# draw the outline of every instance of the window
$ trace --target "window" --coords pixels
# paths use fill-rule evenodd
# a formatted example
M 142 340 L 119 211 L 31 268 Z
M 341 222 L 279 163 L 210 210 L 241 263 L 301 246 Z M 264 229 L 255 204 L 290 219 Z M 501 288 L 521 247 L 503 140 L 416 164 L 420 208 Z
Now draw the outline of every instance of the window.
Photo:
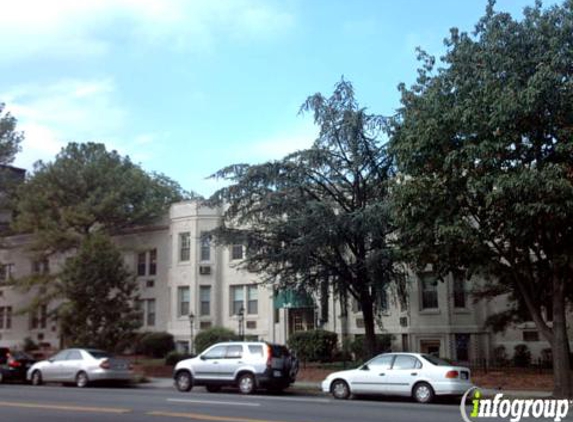
M 186 286 L 182 287 L 178 287 L 178 317 L 189 315 L 190 311 L 190 288 Z
M 142 276 L 146 275 L 146 253 L 144 252 L 140 252 L 142 253 L 138 253 L 137 264 L 137 274 L 138 276 Z
M 153 249 L 149 251 L 149 275 L 156 275 L 157 269 L 157 249 Z
M 14 265 L 10 263 L 6 264 L 0 264 L 0 284 L 4 282 L 12 279 L 13 275 L 13 269 Z
M 69 353 L 69 351 L 68 350 L 64 350 L 51 357 L 50 360 L 55 361 L 62 361 L 66 360 L 67 356 Z
M 421 363 L 414 357 L 410 356 L 398 355 L 394 361 L 392 368 L 393 369 L 414 369 L 421 368 Z
M 375 367 L 377 371 L 378 370 L 386 369 L 390 369 L 394 356 L 392 355 L 385 355 L 376 358 L 369 362 L 368 361 L 368 366 L 371 367 Z
M 231 315 L 238 315 L 243 307 L 244 309 L 244 286 L 231 286 L 231 295 L 230 293 L 231 301 L 231 307 L 230 311 Z
M 81 360 L 83 359 L 80 351 L 74 350 L 69 352 L 66 358 L 66 360 Z
M 357 299 L 353 298 L 352 297 L 351 309 L 353 313 L 357 313 L 362 312 L 362 307 L 360 303 Z
M 432 275 L 423 275 L 421 278 L 421 301 L 422 309 L 438 309 L 438 281 L 436 277 Z
M 230 346 L 227 346 L 226 358 L 231 359 L 239 359 L 242 357 L 243 347 L 240 345 L 234 345 Z
M 155 326 L 156 314 L 156 309 L 155 307 L 156 303 L 155 299 L 148 299 L 147 302 L 147 308 L 146 325 L 149 326 Z
M 234 244 L 233 246 L 232 244 L 231 255 L 231 259 L 234 260 L 239 260 L 243 259 L 243 245 L 241 244 Z
M 249 345 L 248 348 L 250 354 L 253 355 L 262 357 L 264 356 L 263 347 L 258 345 Z
M 41 260 L 37 260 L 32 262 L 32 274 L 37 275 L 44 275 L 49 273 L 49 260 L 47 259 L 43 259 Z
M 209 315 L 210 315 L 210 305 L 211 287 L 209 286 L 200 286 L 200 315 L 204 316 Z
M 536 342 L 540 341 L 539 334 L 539 332 L 537 331 L 523 331 L 523 341 L 528 342 Z
M 47 324 L 47 305 L 41 305 L 38 309 L 32 312 L 30 316 L 30 329 L 45 329 Z
M 146 287 L 149 288 L 153 288 L 154 286 L 154 280 L 147 280 L 146 283 Z
M 376 305 L 378 309 L 382 312 L 387 312 L 388 310 L 388 296 L 387 291 L 385 287 L 381 287 L 376 289 Z
M 212 327 L 212 323 L 209 321 L 201 321 L 200 324 L 200 330 L 204 330 L 209 329 Z
M 455 338 L 456 356 L 457 361 L 469 361 L 469 352 L 470 334 L 455 334 Z
M 453 282 L 453 290 L 454 308 L 466 308 L 466 299 L 465 282 L 464 278 L 456 277 Z
M 12 309 L 11 305 L 6 307 L 0 307 L 0 329 L 11 329 L 12 315 Z
M 210 250 L 211 236 L 202 232 L 201 234 L 200 245 L 200 260 L 203 261 L 210 261 Z
M 246 324 L 246 328 L 249 329 L 255 329 L 257 328 L 257 324 L 256 321 L 247 321 Z
M 247 301 L 248 299 L 247 308 L 247 313 L 252 315 L 256 315 L 258 312 L 258 287 L 259 286 L 256 285 L 252 286 L 248 286 L 247 289 Z
M 179 236 L 179 250 L 180 252 L 179 257 L 180 261 L 189 261 L 190 259 L 190 235 L 189 231 L 184 233 L 180 233 Z
M 215 346 L 202 356 L 206 359 L 223 359 L 226 353 L 226 346 Z

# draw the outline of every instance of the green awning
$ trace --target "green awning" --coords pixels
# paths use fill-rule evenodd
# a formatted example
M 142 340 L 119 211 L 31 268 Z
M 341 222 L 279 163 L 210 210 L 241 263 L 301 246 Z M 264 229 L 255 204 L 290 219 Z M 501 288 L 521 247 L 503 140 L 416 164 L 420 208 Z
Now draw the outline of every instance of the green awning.
M 293 290 L 282 290 L 275 292 L 274 301 L 274 309 L 287 308 L 314 308 L 315 304 L 313 299 L 311 295 L 307 293 Z

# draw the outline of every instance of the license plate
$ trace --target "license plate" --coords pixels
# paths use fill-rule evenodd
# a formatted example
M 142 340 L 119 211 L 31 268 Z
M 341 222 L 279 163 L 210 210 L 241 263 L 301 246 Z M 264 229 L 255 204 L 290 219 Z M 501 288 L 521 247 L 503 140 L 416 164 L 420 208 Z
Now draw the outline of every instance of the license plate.
M 282 376 L 282 372 L 278 370 L 274 370 L 273 375 L 275 377 L 280 377 Z

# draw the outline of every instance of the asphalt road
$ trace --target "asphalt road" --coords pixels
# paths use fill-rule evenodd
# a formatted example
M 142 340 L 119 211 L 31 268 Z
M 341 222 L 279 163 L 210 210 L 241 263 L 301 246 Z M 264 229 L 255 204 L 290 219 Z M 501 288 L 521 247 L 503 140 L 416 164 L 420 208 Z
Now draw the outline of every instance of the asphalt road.
M 231 390 L 218 393 L 208 393 L 200 387 L 189 393 L 179 393 L 175 389 L 134 387 L 128 388 L 93 387 L 82 389 L 52 385 L 36 387 L 26 385 L 2 384 L 0 388 L 0 422 L 60 422 L 64 421 L 83 422 L 149 422 L 205 421 L 212 422 L 333 422 L 337 421 L 384 422 L 410 422 L 425 421 L 438 422 L 461 421 L 459 404 L 455 401 L 424 405 L 398 399 L 362 398 L 346 401 L 338 401 L 323 395 L 308 395 L 297 393 L 277 395 L 263 394 L 244 396 Z

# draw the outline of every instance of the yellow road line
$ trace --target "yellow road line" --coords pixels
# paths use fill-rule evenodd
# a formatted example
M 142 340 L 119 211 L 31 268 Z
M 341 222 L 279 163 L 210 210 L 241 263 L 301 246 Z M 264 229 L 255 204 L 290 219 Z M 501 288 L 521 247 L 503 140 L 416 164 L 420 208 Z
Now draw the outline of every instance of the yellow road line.
M 94 407 L 73 406 L 65 405 L 59 405 L 36 403 L 5 402 L 0 402 L 0 407 L 30 408 L 35 409 L 59 410 L 70 411 L 88 412 L 99 413 L 103 413 L 124 414 L 132 411 L 129 409 L 114 408 Z
M 206 414 L 188 413 L 179 413 L 167 412 L 155 411 L 153 412 L 148 412 L 147 415 L 156 416 L 174 417 L 181 418 L 204 421 L 227 422 L 279 422 L 281 421 L 263 420 L 259 419 L 241 418 L 234 417 L 216 416 Z

